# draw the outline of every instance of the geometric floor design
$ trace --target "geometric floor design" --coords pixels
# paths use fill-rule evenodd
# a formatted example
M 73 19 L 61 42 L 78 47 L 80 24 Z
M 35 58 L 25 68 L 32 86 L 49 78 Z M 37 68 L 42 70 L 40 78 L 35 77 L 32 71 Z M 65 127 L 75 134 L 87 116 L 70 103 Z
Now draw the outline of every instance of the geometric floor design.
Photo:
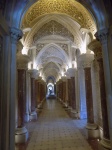
M 68 116 L 68 115 L 61 105 L 57 100 L 49 99 L 51 100 L 47 100 L 44 104 L 44 107 L 41 114 L 40 115 L 37 122 L 33 123 L 33 125 L 27 126 L 29 132 L 33 130 L 32 134 L 29 136 L 31 136 L 27 146 L 25 150 L 92 150 L 91 146 L 90 146 L 85 138 L 81 133 L 78 127 L 79 126 L 80 128 L 80 121 L 76 120 L 74 120 Z

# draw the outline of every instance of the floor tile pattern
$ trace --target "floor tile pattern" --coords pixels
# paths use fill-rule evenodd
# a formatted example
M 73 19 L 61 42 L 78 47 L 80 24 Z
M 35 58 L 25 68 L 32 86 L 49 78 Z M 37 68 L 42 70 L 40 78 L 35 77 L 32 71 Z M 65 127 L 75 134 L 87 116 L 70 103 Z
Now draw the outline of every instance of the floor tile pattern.
M 78 128 L 78 124 L 77 119 L 75 123 L 69 116 L 68 116 L 66 112 L 62 107 L 60 103 L 56 100 L 50 99 L 45 102 L 43 110 L 39 117 L 38 121 L 32 126 L 33 128 L 33 132 L 28 143 L 26 150 L 92 150 L 90 146 L 84 136 L 83 136 Z

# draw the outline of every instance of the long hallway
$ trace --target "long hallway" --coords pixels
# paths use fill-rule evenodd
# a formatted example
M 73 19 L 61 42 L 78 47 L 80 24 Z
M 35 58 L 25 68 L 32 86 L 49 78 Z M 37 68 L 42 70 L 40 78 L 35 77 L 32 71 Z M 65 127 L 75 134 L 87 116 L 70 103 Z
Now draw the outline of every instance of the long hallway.
M 26 150 L 92 150 L 91 146 L 89 144 L 78 128 L 78 123 L 80 128 L 80 124 L 82 125 L 82 122 L 80 123 L 79 120 L 74 120 L 70 118 L 66 112 L 62 107 L 60 103 L 56 100 L 50 99 L 52 100 L 48 100 L 44 103 L 43 110 L 38 119 L 38 121 L 31 123 L 30 123 L 29 127 L 27 124 L 28 131 L 33 133 L 30 136 L 30 137 Z

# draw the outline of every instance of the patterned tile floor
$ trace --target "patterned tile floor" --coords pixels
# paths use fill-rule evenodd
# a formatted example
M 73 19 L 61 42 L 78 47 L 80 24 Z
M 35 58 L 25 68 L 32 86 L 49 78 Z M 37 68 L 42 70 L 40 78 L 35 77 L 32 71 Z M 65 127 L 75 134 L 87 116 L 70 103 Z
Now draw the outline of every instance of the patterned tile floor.
M 82 134 L 80 129 L 82 129 L 85 125 L 85 119 L 84 121 L 76 120 L 71 119 L 58 101 L 50 99 L 45 102 L 43 110 L 40 115 L 37 121 L 35 122 L 31 122 L 26 125 L 29 132 L 30 137 L 27 143 L 20 146 L 21 145 L 17 146 L 16 144 L 16 150 L 92 150 L 92 149 L 90 145 L 83 134 Z

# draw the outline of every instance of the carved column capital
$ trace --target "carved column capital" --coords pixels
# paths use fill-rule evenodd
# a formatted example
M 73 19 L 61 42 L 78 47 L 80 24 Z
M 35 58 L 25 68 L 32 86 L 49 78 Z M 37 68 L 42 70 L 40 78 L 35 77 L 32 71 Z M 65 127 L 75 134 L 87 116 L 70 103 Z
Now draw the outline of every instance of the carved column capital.
M 108 32 L 108 28 L 104 28 L 106 29 L 99 30 L 98 33 L 97 31 L 95 35 L 97 40 L 99 40 L 102 44 L 106 44 L 107 42 Z
M 67 77 L 66 76 L 62 76 L 61 78 L 64 83 L 67 79 Z
M 13 27 L 11 27 L 10 30 L 10 34 L 12 43 L 16 43 L 22 38 L 23 34 L 23 33 L 20 29 Z
M 38 74 L 38 70 L 34 69 L 28 70 L 29 74 L 30 72 L 31 78 L 36 78 Z
M 95 56 L 95 57 L 98 61 L 101 57 L 102 59 L 102 47 L 100 42 L 96 40 L 93 40 L 90 44 L 89 42 L 88 48 L 94 52 Z
M 29 56 L 25 55 L 23 55 L 20 53 L 18 54 L 17 55 L 17 69 L 27 69 L 28 67 L 28 63 L 30 60 Z
M 68 69 L 67 70 L 68 75 L 69 73 L 69 77 L 75 77 L 75 75 L 76 69 L 74 68 L 70 68 Z
M 85 68 L 90 68 L 91 66 L 91 64 L 94 59 L 94 54 L 81 54 L 79 57 L 79 63 L 81 63 L 82 67 Z

